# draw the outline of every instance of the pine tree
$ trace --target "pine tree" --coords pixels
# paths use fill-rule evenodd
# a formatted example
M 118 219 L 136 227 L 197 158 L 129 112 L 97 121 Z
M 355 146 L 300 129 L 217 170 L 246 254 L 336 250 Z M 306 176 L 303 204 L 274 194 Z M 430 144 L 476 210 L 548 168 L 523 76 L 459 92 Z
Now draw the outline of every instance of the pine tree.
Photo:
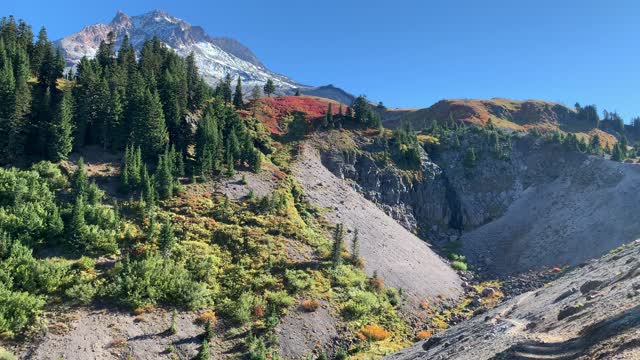
M 104 68 L 110 66 L 114 63 L 115 57 L 115 33 L 111 30 L 107 35 L 106 39 L 101 41 L 96 55 L 96 59 L 100 65 Z
M 354 120 L 361 124 L 367 124 L 369 120 L 369 112 L 370 108 L 369 107 L 368 102 L 365 96 L 360 96 L 355 99 L 353 104 Z
M 218 124 L 217 119 L 212 110 L 207 109 L 202 119 L 198 123 L 196 133 L 195 156 L 197 166 L 201 175 L 207 177 L 212 175 L 219 170 L 218 163 L 218 155 L 221 149 L 221 141 L 219 135 Z
M 172 173 L 171 168 L 171 162 L 169 157 L 165 154 L 166 155 L 160 155 L 158 161 L 158 166 L 155 173 L 156 185 L 159 196 L 162 199 L 167 199 L 173 196 L 173 188 L 174 186 Z
M 42 27 L 38 33 L 38 37 L 33 49 L 30 60 L 31 73 L 38 74 L 42 66 L 46 54 L 49 50 L 49 43 L 46 28 Z
M 274 83 L 272 79 L 268 79 L 263 89 L 264 93 L 269 97 L 276 91 Z
M 150 209 L 155 206 L 156 194 L 155 188 L 153 185 L 152 179 L 149 175 L 146 165 L 142 165 L 141 186 L 141 195 L 146 205 Z
M 51 160 L 56 161 L 66 159 L 69 153 L 71 152 L 73 144 L 73 126 L 71 96 L 69 92 L 63 92 L 62 99 L 58 102 L 53 123 L 52 121 L 50 134 L 53 135 L 49 141 L 49 156 Z
M 256 173 L 260 172 L 262 163 L 262 156 L 260 151 L 254 148 L 250 151 L 250 156 L 248 159 L 248 163 L 251 170 Z
M 75 197 L 79 197 L 80 196 L 84 196 L 88 187 L 88 177 L 85 166 L 82 156 L 78 161 L 77 168 L 72 177 L 71 184 L 72 191 Z
M 227 150 L 226 162 L 227 168 L 226 172 L 226 176 L 231 177 L 235 175 L 234 163 L 235 163 L 233 154 L 231 151 Z
M 130 43 L 128 34 L 125 34 L 122 41 L 117 57 L 117 63 L 129 73 L 133 70 L 136 65 L 135 51 Z
M 220 83 L 220 94 L 225 103 L 231 103 L 232 101 L 231 78 L 230 74 L 227 73 L 224 80 Z
M 196 360 L 210 360 L 210 351 L 209 342 L 207 339 L 203 340 L 202 345 L 196 357 Z
M 301 95 L 300 91 L 297 87 L 295 92 L 294 95 L 295 96 L 301 96 Z
M 360 256 L 359 253 L 359 232 L 357 228 L 354 231 L 353 237 L 351 245 L 351 259 L 354 263 L 358 261 Z
M 25 50 L 18 50 L 14 58 L 15 95 L 13 105 L 13 114 L 10 119 L 9 147 L 10 157 L 16 159 L 25 154 L 25 141 L 27 129 L 27 119 L 31 110 L 31 88 L 28 83 L 29 77 L 29 61 L 28 56 Z
M 162 106 L 157 91 L 151 92 L 148 88 L 141 97 L 133 100 L 137 102 L 135 106 L 132 122 L 132 132 L 131 136 L 132 140 L 141 147 L 143 156 L 147 158 L 157 155 L 163 150 L 169 141 L 169 137 L 165 122 Z
M 84 241 L 86 229 L 84 201 L 82 195 L 76 196 L 69 224 L 65 228 L 68 240 L 70 245 L 78 250 L 83 250 L 85 247 Z
M 119 90 L 111 92 L 108 100 L 107 113 L 106 115 L 107 119 L 109 138 L 105 140 L 105 145 L 112 150 L 117 150 L 122 148 L 126 142 L 127 133 L 126 128 L 126 124 L 123 117 L 124 113 L 124 108 L 122 99 Z
M 325 127 L 328 126 L 332 126 L 333 124 L 333 123 L 332 104 L 330 103 L 329 102 L 328 107 L 325 117 Z
M 342 251 L 344 239 L 344 229 L 342 223 L 336 225 L 334 232 L 333 239 L 333 245 L 331 257 L 333 266 L 336 267 L 342 263 Z
M 213 338 L 215 334 L 214 332 L 214 328 L 211 319 L 207 319 L 206 323 L 205 324 L 204 334 L 204 338 L 209 341 L 211 341 Z
M 195 111 L 201 107 L 204 101 L 204 86 L 202 81 L 198 74 L 198 69 L 195 63 L 195 57 L 193 53 L 190 53 L 186 60 L 187 76 L 187 92 L 188 90 L 187 103 L 188 109 L 191 111 Z
M 611 159 L 614 161 L 615 161 L 619 162 L 624 160 L 624 154 L 619 143 L 616 143 L 613 148 Z
M 15 111 L 15 80 L 13 70 L 13 66 L 11 62 L 8 58 L 4 49 L 4 44 L 0 37 L 0 125 L 0 150 L 3 154 L 2 158 L 9 160 L 10 155 L 9 140 L 10 134 L 14 131 L 12 121 Z
M 176 242 L 176 238 L 174 232 L 173 226 L 170 221 L 166 220 L 163 224 L 160 232 L 158 244 L 159 249 L 163 256 L 167 257 L 171 256 L 171 252 Z
M 242 84 L 241 77 L 238 77 L 234 95 L 233 99 L 233 103 L 236 108 L 236 109 L 240 109 L 244 108 L 244 104 L 242 90 Z

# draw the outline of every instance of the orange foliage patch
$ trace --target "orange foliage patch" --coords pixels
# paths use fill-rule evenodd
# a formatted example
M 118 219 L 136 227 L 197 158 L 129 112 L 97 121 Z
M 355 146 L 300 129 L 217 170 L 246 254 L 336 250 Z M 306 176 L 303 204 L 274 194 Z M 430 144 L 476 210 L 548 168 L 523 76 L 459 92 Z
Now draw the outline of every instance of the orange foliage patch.
M 142 306 L 137 308 L 133 310 L 134 315 L 141 315 L 145 313 L 149 313 L 154 311 L 155 309 L 155 305 L 149 304 Z
M 374 341 L 380 341 L 385 339 L 389 337 L 390 333 L 383 328 L 377 325 L 369 325 L 362 328 L 361 333 L 366 339 Z
M 202 311 L 196 319 L 196 323 L 201 324 L 206 324 L 209 320 L 213 326 L 217 320 L 217 318 L 214 311 Z
M 302 300 L 301 306 L 305 311 L 309 312 L 313 312 L 317 310 L 319 306 L 319 304 L 317 300 L 313 299 L 307 299 L 303 301 Z
M 430 338 L 432 335 L 432 331 L 430 330 L 425 330 L 421 331 L 416 334 L 416 338 L 419 340 L 424 340 Z

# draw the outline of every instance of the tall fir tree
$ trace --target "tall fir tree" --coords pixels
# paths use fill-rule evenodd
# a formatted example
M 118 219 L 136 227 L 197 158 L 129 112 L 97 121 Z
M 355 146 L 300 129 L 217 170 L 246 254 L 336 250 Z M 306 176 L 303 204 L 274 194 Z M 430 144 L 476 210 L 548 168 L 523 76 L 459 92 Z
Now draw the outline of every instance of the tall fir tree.
M 359 232 L 357 228 L 355 228 L 353 236 L 351 246 L 351 259 L 353 263 L 355 263 L 359 261 L 360 255 Z
M 219 155 L 222 148 L 220 139 L 217 119 L 212 110 L 206 110 L 204 116 L 198 124 L 196 132 L 195 157 L 201 175 L 208 177 L 212 176 L 215 172 L 219 171 Z
M 168 155 L 168 151 L 164 155 L 160 155 L 158 160 L 158 164 L 155 175 L 156 184 L 156 188 L 160 199 L 167 199 L 173 196 L 174 181 L 172 173 L 170 157 Z
M 73 194 L 77 197 L 80 196 L 84 196 L 87 190 L 89 184 L 88 181 L 88 176 L 83 158 L 81 157 L 77 163 L 77 167 L 72 177 L 71 182 L 71 186 Z
M 334 230 L 333 239 L 333 246 L 331 256 L 331 260 L 334 267 L 336 267 L 342 263 L 342 250 L 344 242 L 344 229 L 343 224 L 339 223 Z
M 72 98 L 70 92 L 64 92 L 61 99 L 58 102 L 50 131 L 51 137 L 48 144 L 49 146 L 49 158 L 53 161 L 59 161 L 67 158 L 68 154 L 71 152 L 73 144 L 73 129 L 72 106 Z
M 169 142 L 169 137 L 165 122 L 162 106 L 157 91 L 152 92 L 147 88 L 142 95 L 134 99 L 136 108 L 130 120 L 132 124 L 131 141 L 141 147 L 143 156 L 147 158 L 155 156 L 161 152 Z
M 13 130 L 13 125 L 12 120 L 15 110 L 15 98 L 16 92 L 15 85 L 15 81 L 12 62 L 8 58 L 4 47 L 4 43 L 2 39 L 0 39 L 0 151 L 2 154 L 2 159 L 7 160 L 10 158 L 9 137 Z
M 236 108 L 237 109 L 242 109 L 244 108 L 244 104 L 242 90 L 242 81 L 241 77 L 238 77 L 236 86 L 233 99 L 233 104 Z
M 328 105 L 327 111 L 325 115 L 325 127 L 329 126 L 333 126 L 333 120 L 332 105 L 330 102 Z
M 172 223 L 168 220 L 163 223 L 159 236 L 158 243 L 158 247 L 163 256 L 167 257 L 171 256 L 171 254 L 176 242 L 176 239 Z
M 69 222 L 65 227 L 66 236 L 69 243 L 75 250 L 82 251 L 86 247 L 85 240 L 86 225 L 84 200 L 83 195 L 76 195 Z
M 226 103 L 232 103 L 231 75 L 227 73 L 224 80 L 218 85 L 220 85 L 220 89 L 219 93 L 222 98 Z

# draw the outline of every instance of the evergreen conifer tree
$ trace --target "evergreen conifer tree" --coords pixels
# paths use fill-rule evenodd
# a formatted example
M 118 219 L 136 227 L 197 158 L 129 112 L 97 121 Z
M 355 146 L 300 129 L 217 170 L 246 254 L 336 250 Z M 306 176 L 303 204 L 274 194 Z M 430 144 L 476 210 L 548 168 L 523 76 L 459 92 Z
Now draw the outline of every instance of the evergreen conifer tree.
M 233 103 L 236 108 L 236 109 L 240 109 L 244 108 L 244 104 L 242 90 L 242 84 L 241 77 L 238 77 L 234 95 L 233 99 Z
M 176 241 L 173 226 L 170 221 L 166 220 L 163 224 L 160 232 L 158 245 L 160 251 L 165 257 L 169 257 L 174 246 Z
M 161 199 L 167 199 L 173 196 L 173 188 L 174 186 L 170 158 L 166 152 L 165 155 L 160 155 L 158 161 L 158 166 L 155 175 L 157 191 Z
M 85 166 L 82 156 L 77 163 L 77 168 L 72 177 L 71 184 L 72 191 L 75 197 L 84 196 L 89 184 L 88 181 L 88 177 Z
M 268 79 L 263 89 L 264 93 L 269 97 L 275 92 L 275 87 L 274 83 L 272 79 Z
M 333 246 L 331 256 L 332 263 L 335 268 L 342 263 L 342 251 L 344 240 L 344 228 L 342 223 L 336 225 L 333 236 Z
M 358 261 L 360 256 L 359 249 L 359 232 L 357 228 L 354 231 L 353 237 L 351 245 L 351 259 L 354 263 Z
M 73 126 L 71 96 L 69 92 L 64 92 L 60 101 L 58 102 L 53 121 L 51 125 L 51 137 L 49 140 L 49 158 L 54 161 L 65 160 L 70 152 L 71 152 L 73 144 Z

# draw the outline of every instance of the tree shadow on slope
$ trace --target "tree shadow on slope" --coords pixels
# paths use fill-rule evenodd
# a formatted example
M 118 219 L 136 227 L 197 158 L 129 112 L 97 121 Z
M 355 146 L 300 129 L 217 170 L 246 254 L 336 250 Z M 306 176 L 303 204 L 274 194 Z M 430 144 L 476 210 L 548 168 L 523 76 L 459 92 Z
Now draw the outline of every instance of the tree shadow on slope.
M 579 332 L 579 337 L 562 342 L 553 343 L 549 343 L 537 341 L 530 341 L 514 345 L 510 348 L 494 356 L 491 360 L 496 360 L 513 359 L 517 360 L 540 359 L 570 360 L 585 356 L 592 355 L 592 352 L 599 344 L 633 329 L 640 328 L 640 304 L 612 317 L 586 327 Z M 623 342 L 618 342 L 616 350 L 624 350 L 624 347 L 633 346 L 633 344 L 627 344 Z

